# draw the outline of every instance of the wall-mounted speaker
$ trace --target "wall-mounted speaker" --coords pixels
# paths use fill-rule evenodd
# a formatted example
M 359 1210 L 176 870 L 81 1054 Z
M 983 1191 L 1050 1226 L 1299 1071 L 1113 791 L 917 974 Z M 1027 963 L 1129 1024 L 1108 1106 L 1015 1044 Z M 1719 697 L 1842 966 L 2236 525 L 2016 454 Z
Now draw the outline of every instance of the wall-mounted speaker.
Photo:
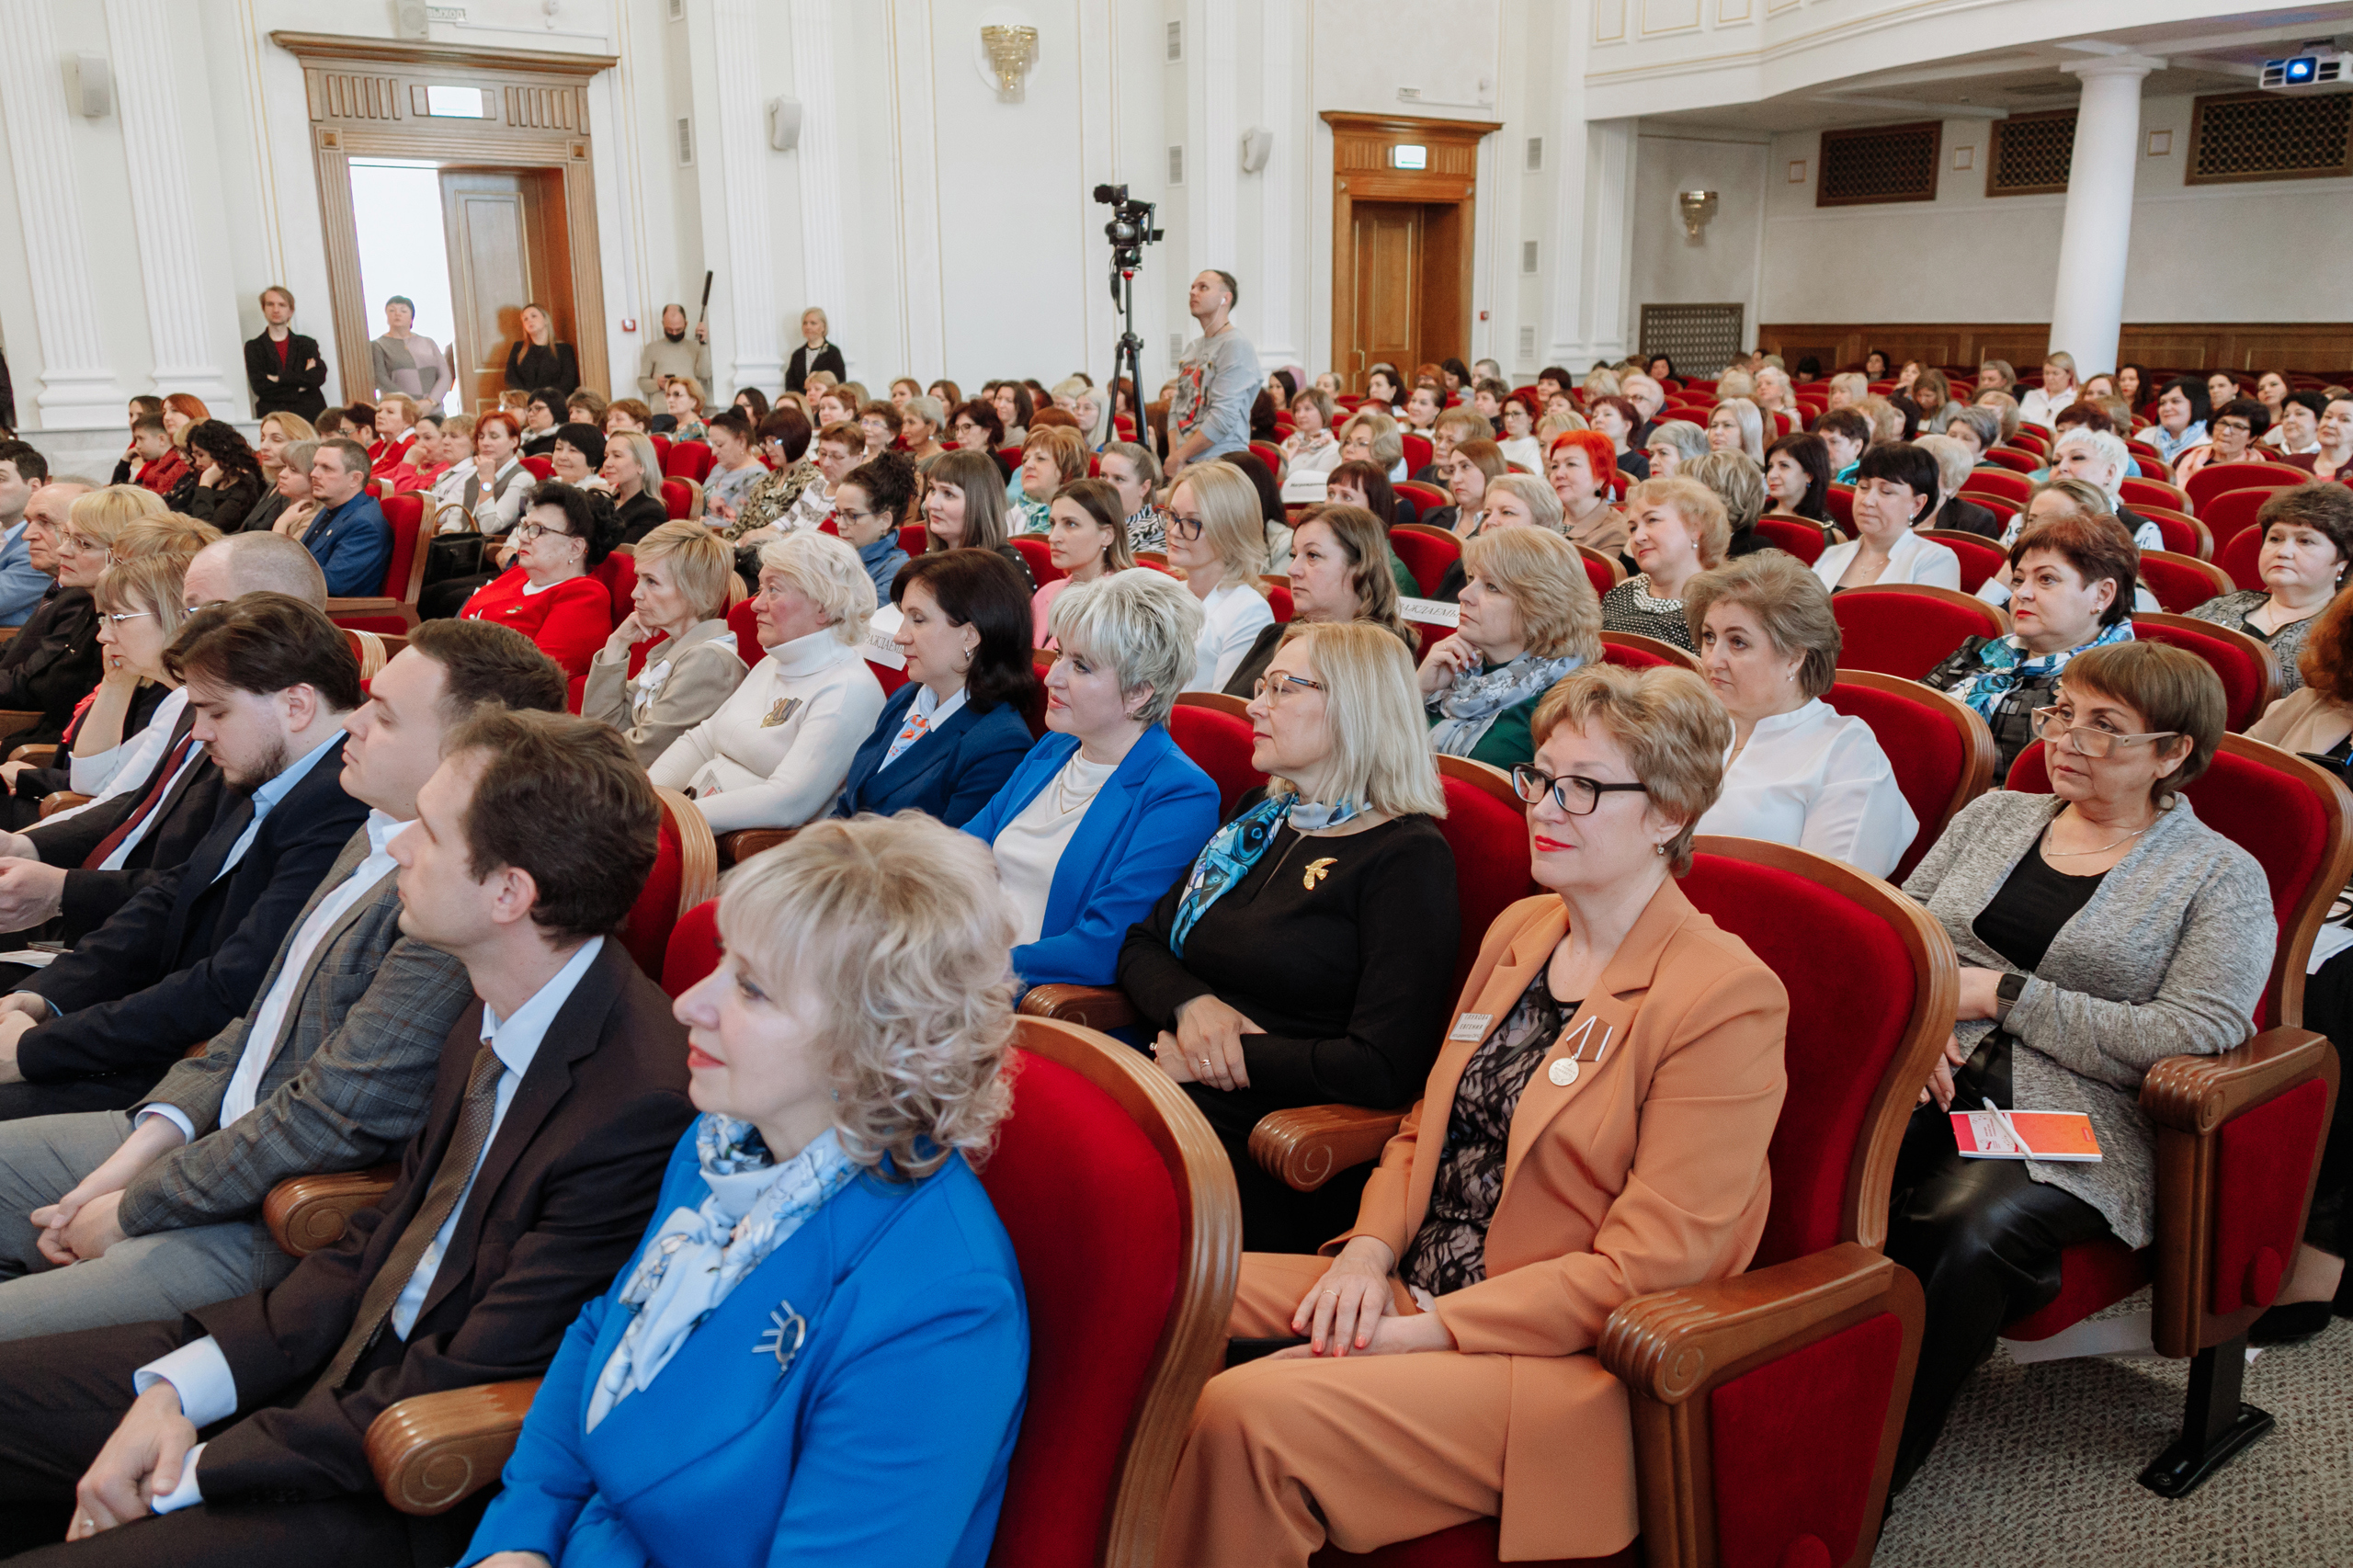
M 1273 134 L 1264 127 L 1253 127 L 1243 134 L 1240 144 L 1242 171 L 1255 176 L 1264 170 L 1270 156 Z
M 112 111 L 111 71 L 107 56 L 94 53 L 81 53 L 71 57 L 69 96 L 76 112 L 86 118 L 101 119 Z
M 395 0 L 392 7 L 395 37 L 404 40 L 425 41 L 430 39 L 430 17 L 426 0 Z
M 791 151 L 796 147 L 801 131 L 803 106 L 800 100 L 789 97 L 777 97 L 767 105 L 770 146 L 778 152 Z

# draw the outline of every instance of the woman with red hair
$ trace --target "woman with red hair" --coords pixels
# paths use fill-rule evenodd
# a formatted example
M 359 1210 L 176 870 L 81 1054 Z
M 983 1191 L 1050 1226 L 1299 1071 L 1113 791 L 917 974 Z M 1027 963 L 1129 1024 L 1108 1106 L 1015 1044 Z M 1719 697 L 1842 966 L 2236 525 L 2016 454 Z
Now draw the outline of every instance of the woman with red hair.
M 1626 519 L 1610 502 L 1610 494 L 1621 480 L 1611 438 L 1594 430 L 1572 430 L 1554 437 L 1547 460 L 1547 477 L 1562 505 L 1563 530 L 1571 541 L 1612 557 L 1624 553 L 1630 530 Z

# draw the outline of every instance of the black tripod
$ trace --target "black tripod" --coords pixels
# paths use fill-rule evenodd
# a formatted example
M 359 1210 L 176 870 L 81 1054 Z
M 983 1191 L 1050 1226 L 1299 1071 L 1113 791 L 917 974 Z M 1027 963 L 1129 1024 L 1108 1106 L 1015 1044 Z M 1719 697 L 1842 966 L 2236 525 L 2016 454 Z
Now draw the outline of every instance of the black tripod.
M 1142 338 L 1135 331 L 1133 289 L 1136 268 L 1132 266 L 1122 267 L 1116 251 L 1111 278 L 1111 294 L 1123 318 L 1125 329 L 1118 342 L 1112 373 L 1114 390 L 1125 377 L 1130 390 L 1130 406 L 1138 442 L 1151 449 L 1151 435 L 1144 415 L 1141 370 Z M 1116 409 L 1117 393 L 1115 389 L 1112 403 Z

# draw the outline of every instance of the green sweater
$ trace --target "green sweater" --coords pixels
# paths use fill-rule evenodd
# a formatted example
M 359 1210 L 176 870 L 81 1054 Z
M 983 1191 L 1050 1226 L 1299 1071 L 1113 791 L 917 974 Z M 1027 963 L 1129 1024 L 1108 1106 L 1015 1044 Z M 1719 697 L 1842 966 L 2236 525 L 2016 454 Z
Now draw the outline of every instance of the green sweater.
M 1500 711 L 1469 755 L 1469 759 L 1494 766 L 1507 772 L 1517 765 L 1533 760 L 1532 718 L 1544 692 L 1540 692 Z M 1443 716 L 1434 706 L 1425 710 L 1428 722 L 1434 726 Z

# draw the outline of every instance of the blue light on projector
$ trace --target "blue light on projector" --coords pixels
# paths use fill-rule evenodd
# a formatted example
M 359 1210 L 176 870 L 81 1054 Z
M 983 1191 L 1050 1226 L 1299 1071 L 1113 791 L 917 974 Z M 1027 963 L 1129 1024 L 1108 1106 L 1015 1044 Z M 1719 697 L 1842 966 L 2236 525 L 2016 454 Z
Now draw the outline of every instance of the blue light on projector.
M 2286 62 L 2284 75 L 2286 82 L 2290 85 L 2309 84 L 2315 78 L 2318 63 L 2316 57 L 2305 56 L 2291 59 Z

